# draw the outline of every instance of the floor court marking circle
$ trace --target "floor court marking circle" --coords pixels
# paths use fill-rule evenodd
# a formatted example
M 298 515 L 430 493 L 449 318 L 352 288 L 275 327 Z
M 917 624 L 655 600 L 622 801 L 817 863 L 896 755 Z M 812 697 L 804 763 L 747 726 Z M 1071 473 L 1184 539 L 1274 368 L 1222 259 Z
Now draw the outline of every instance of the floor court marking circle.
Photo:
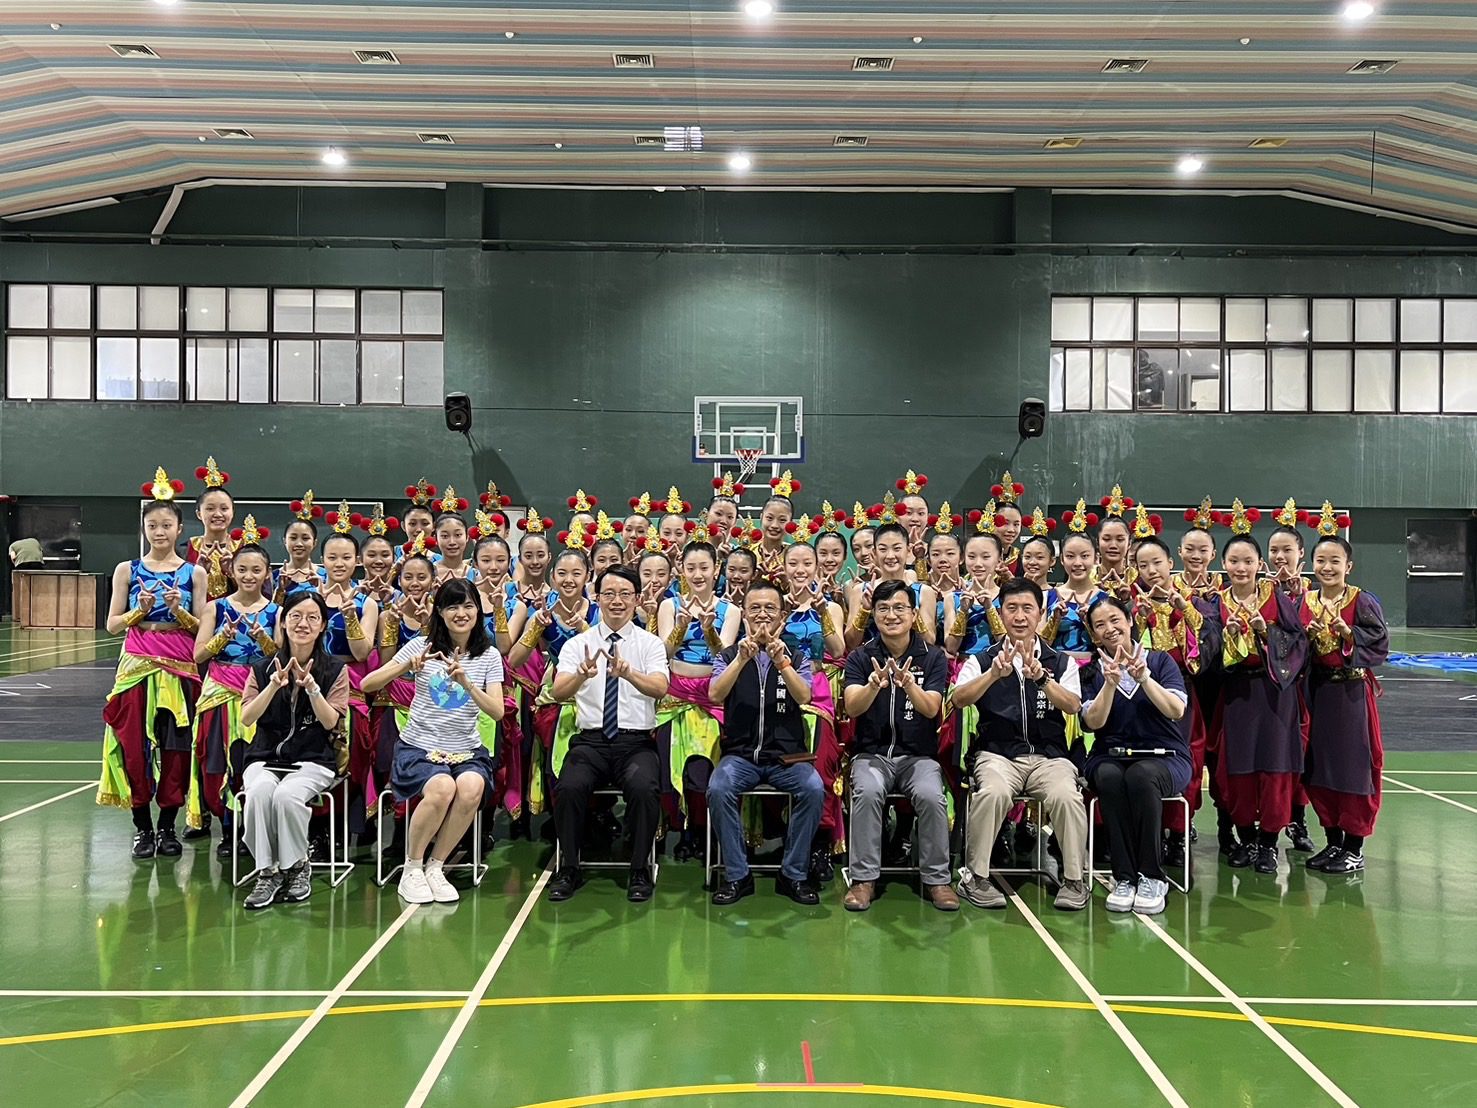
M 537 997 L 483 998 L 476 1007 L 488 1009 L 577 1005 L 680 1003 L 845 1003 L 1014 1008 L 1083 1012 L 1096 1010 L 1089 1001 L 1042 1000 L 1031 998 L 917 996 L 874 994 L 614 994 Z M 312 1008 L 107 1026 L 0 1038 L 0 1048 L 136 1034 L 309 1018 Z M 1195 1004 L 1229 1006 L 1229 1002 L 1219 997 L 1165 997 L 1115 997 L 1108 1004 L 1117 1013 L 1237 1022 L 1253 1022 L 1240 1012 L 1213 1012 L 1172 1005 Z M 1265 1016 L 1267 1023 L 1477 1046 L 1477 1036 L 1377 1025 Z M 339 1006 L 327 1011 L 327 1018 L 375 1014 L 463 1008 L 468 997 L 458 993 L 453 998 Z M 1243 998 L 1247 1003 L 1299 1005 L 1477 1007 L 1477 1000 L 1443 1000 L 1367 1001 L 1337 998 Z M 72 999 L 119 996 L 133 997 L 192 996 L 197 994 L 61 992 L 2 990 L 0 996 Z M 392 996 L 396 993 L 345 990 L 343 996 Z M 234 993 L 226 995 L 248 997 L 261 994 Z
M 1056 1108 L 1042 1102 L 946 1090 L 866 1084 L 835 1086 L 797 1084 L 789 1085 L 767 1085 L 748 1083 L 733 1083 L 669 1087 L 596 1094 L 525 1104 L 520 1108 L 591 1108 L 595 1106 L 637 1103 L 644 1101 L 704 1096 L 768 1094 L 826 1096 L 853 1096 L 857 1095 L 992 1106 L 999 1108 Z

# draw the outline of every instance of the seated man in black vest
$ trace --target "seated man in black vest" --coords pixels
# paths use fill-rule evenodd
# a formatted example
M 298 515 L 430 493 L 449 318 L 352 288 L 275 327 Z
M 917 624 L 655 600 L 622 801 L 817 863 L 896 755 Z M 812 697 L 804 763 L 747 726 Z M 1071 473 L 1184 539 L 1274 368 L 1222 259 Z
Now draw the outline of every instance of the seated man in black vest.
M 1043 614 L 1042 592 L 1035 583 L 1018 577 L 1002 586 L 998 600 L 1008 636 L 982 654 L 971 655 L 955 678 L 951 700 L 956 709 L 978 703 L 978 729 L 972 740 L 969 765 L 973 789 L 968 815 L 968 874 L 960 882 L 959 895 L 978 907 L 1003 910 L 1008 900 L 988 879 L 991 851 L 1002 822 L 1018 795 L 1038 799 L 1045 808 L 1063 850 L 1062 883 L 1054 904 L 1059 910 L 1082 910 L 1091 901 L 1084 875 L 1087 818 L 1078 783 L 1079 769 L 1070 757 L 1065 720 L 1081 711 L 1080 684 L 1076 660 L 1051 648 L 1036 634 Z
M 725 880 L 711 897 L 714 905 L 728 905 L 756 891 L 747 859 L 740 809 L 741 794 L 764 782 L 790 795 L 792 805 L 777 890 L 801 905 L 818 905 L 820 896 L 809 878 L 809 853 L 821 813 L 824 789 L 808 751 L 807 732 L 801 708 L 810 702 L 812 691 L 808 657 L 792 660 L 780 636 L 785 624 L 784 599 L 779 589 L 765 579 L 750 585 L 742 601 L 746 636 L 716 656 L 708 695 L 724 707 L 720 762 L 712 773 L 707 793 L 710 818 L 722 849 Z

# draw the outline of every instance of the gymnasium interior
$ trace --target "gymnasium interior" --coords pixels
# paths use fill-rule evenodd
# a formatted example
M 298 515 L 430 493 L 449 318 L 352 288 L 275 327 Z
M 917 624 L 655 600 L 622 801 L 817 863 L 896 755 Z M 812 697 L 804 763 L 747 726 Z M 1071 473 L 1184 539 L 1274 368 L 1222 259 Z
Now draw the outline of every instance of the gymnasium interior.
M 629 0 L 72 0 L 0 4 L 0 547 L 37 539 L 42 563 L 0 574 L 0 1067 L 12 1103 L 286 1105 L 329 1094 L 368 1103 L 580 1108 L 597 1105 L 1364 1105 L 1471 1103 L 1477 1038 L 1477 238 L 1477 5 L 1466 0 Z M 634 905 L 607 873 L 566 904 L 545 897 L 554 844 L 488 816 L 487 874 L 455 906 L 402 904 L 361 843 L 340 885 L 319 874 L 310 901 L 249 914 L 212 839 L 185 843 L 181 858 L 130 859 L 127 815 L 97 803 L 103 717 L 124 639 L 105 630 L 114 566 L 142 556 L 140 482 L 177 477 L 188 536 L 207 456 L 229 471 L 237 528 L 248 513 L 278 541 L 308 489 L 323 507 L 401 515 L 417 479 L 565 524 L 576 489 L 620 517 L 643 491 L 704 507 L 726 471 L 751 473 L 738 513 L 757 518 L 774 481 L 792 473 L 806 514 L 898 498 L 901 473 L 926 474 L 930 512 L 978 513 L 1007 472 L 1025 488 L 1020 508 L 1059 521 L 1121 489 L 1160 517 L 1171 549 L 1204 499 L 1257 508 L 1263 545 L 1286 502 L 1346 515 L 1356 583 L 1382 606 L 1392 653 L 1379 670 L 1383 803 L 1362 873 L 1325 878 L 1288 851 L 1274 877 L 1226 867 L 1209 803 L 1196 816 L 1191 887 L 1155 915 L 1055 911 L 1046 876 L 1009 876 L 1007 911 L 938 913 L 898 874 L 867 913 L 843 911 L 841 863 L 813 909 L 761 891 L 732 909 L 710 905 L 702 860 L 662 855 L 653 901 Z

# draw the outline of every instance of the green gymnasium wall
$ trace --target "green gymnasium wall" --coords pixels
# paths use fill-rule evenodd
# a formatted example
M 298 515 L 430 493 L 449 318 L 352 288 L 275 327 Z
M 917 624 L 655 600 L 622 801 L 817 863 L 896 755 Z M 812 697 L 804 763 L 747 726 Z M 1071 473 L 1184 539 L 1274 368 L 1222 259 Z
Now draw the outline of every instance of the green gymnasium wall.
M 32 233 L 39 241 L 0 240 L 0 281 L 440 287 L 445 291 L 446 387 L 474 398 L 479 454 L 444 429 L 440 409 L 6 402 L 0 405 L 0 493 L 83 504 L 85 569 L 102 571 L 129 552 L 138 484 L 157 463 L 184 474 L 213 450 L 244 497 L 289 499 L 310 483 L 322 498 L 395 499 L 419 474 L 473 492 L 493 478 L 516 499 L 552 511 L 579 484 L 611 503 L 676 480 L 695 502 L 705 494 L 711 470 L 690 464 L 691 404 L 694 393 L 803 394 L 809 459 L 798 471 L 809 496 L 875 501 L 907 465 L 931 475 L 930 494 L 977 506 L 1015 443 L 1016 406 L 1024 396 L 1046 397 L 1051 294 L 1111 293 L 1387 295 L 1477 295 L 1476 239 L 1281 198 L 1119 198 L 1025 194 L 791 194 L 497 190 L 456 185 L 444 190 L 214 188 L 187 193 L 163 246 L 98 240 L 102 232 L 148 233 L 163 196 L 1 229 Z M 1465 417 L 1189 415 L 1053 414 L 1045 438 L 1024 444 L 1014 469 L 1035 501 L 1059 507 L 1118 482 L 1151 505 L 1195 503 L 1207 492 L 1257 503 L 1330 500 L 1355 511 L 1362 577 L 1402 620 L 1405 516 L 1467 512 L 1477 501 L 1477 423 Z M 1201 244 L 1178 255 L 1104 244 Z M 1255 256 L 1231 256 L 1215 244 L 1228 240 L 1262 244 Z M 1349 247 L 1409 248 L 1365 257 Z

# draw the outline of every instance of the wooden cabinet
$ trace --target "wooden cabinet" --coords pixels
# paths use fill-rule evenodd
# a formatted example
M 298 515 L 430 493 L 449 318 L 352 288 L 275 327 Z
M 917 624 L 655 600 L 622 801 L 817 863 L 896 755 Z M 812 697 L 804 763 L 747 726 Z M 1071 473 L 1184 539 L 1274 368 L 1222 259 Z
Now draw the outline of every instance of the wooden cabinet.
M 24 629 L 91 629 L 97 627 L 97 600 L 99 580 L 96 576 L 67 571 L 14 571 L 12 581 L 13 609 L 15 618 Z

